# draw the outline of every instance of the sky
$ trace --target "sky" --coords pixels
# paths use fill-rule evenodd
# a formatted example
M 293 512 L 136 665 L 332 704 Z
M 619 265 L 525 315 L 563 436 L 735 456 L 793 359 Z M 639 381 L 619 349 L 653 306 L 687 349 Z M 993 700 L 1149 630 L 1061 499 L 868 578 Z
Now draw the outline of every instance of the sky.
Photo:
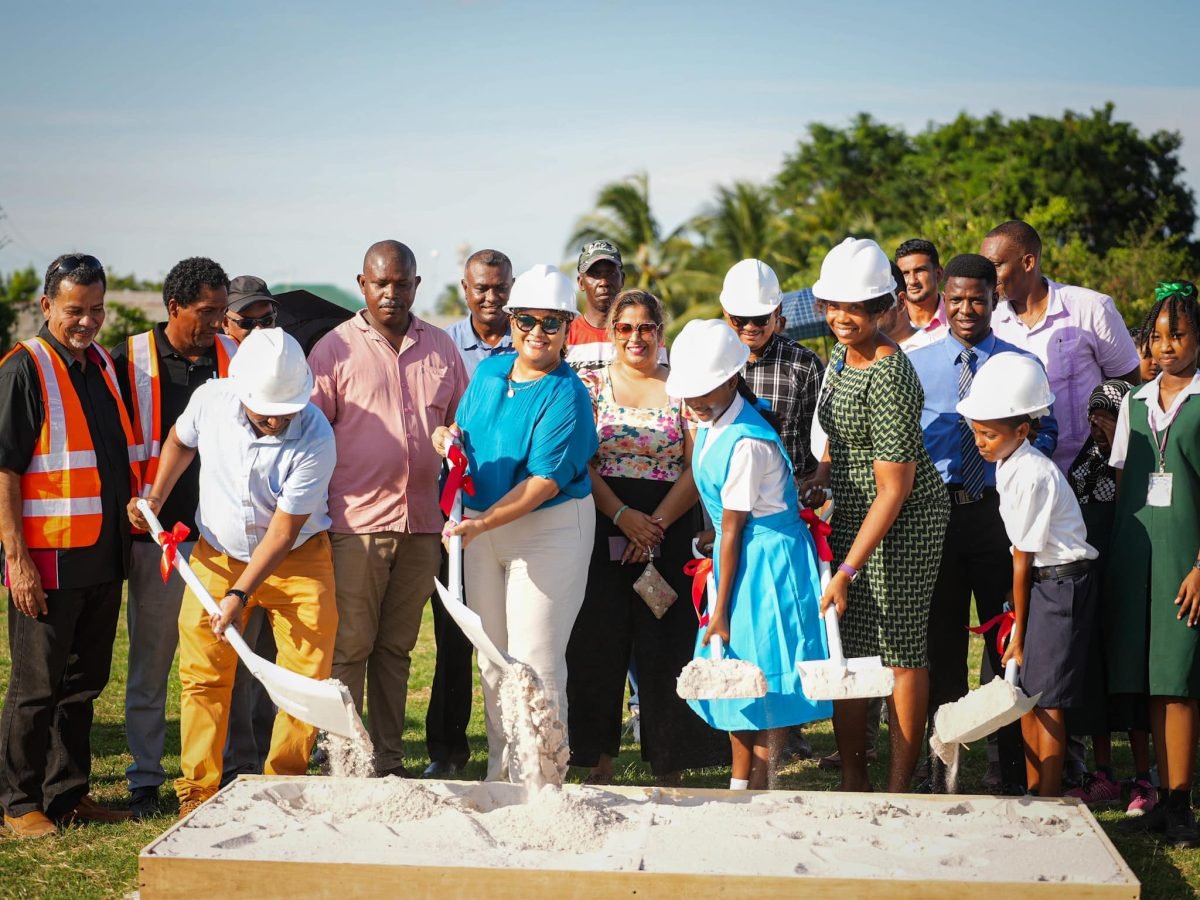
M 112 271 L 156 280 L 184 256 L 212 256 L 231 274 L 256 274 L 272 282 L 330 282 L 354 290 L 364 251 L 376 239 L 397 238 L 414 248 L 423 280 L 417 308 L 429 307 L 445 283 L 458 280 L 460 247 L 493 247 L 511 255 L 516 269 L 575 257 L 565 242 L 603 185 L 637 172 L 648 172 L 652 207 L 665 230 L 703 210 L 717 185 L 775 175 L 813 121 L 843 127 L 860 111 L 913 132 L 960 114 L 1052 115 L 1116 103 L 1116 115 L 1147 133 L 1162 129 L 1181 132 L 1186 180 L 1200 196 L 1200 8 L 1195 0 L 1151 0 L 1135 5 L 1104 0 L 1010 0 L 1004 3 L 786 2 L 468 2 L 121 2 L 0 0 L 0 272 L 32 264 L 41 271 L 60 251 L 91 251 Z

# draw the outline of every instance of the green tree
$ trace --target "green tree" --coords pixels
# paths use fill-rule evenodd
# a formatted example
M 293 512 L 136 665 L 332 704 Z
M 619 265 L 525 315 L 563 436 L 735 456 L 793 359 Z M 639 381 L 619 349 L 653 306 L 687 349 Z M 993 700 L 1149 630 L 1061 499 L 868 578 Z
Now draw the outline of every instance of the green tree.
M 708 272 L 721 275 L 742 258 L 759 258 L 771 265 L 782 281 L 803 265 L 798 247 L 788 239 L 794 234 L 776 206 L 776 194 L 770 187 L 742 181 L 728 186 L 718 186 L 715 202 L 692 221 L 691 227 L 701 240 L 700 262 Z
M 435 301 L 434 312 L 440 316 L 461 318 L 467 314 L 467 307 L 461 293 L 459 285 L 452 282 L 446 284 Z
M 42 282 L 31 266 L 24 269 L 15 271 L 6 276 L 0 273 L 0 353 L 6 352 L 14 343 L 14 329 L 22 312 L 29 308 L 37 297 Z
M 97 338 L 97 343 L 108 350 L 114 348 L 131 335 L 145 332 L 154 325 L 140 309 L 114 301 L 106 301 L 105 306 L 106 316 L 104 325 Z
M 111 273 L 106 273 L 107 286 L 109 290 L 145 291 L 161 292 L 163 288 L 163 282 L 140 279 L 135 274 L 122 275 Z

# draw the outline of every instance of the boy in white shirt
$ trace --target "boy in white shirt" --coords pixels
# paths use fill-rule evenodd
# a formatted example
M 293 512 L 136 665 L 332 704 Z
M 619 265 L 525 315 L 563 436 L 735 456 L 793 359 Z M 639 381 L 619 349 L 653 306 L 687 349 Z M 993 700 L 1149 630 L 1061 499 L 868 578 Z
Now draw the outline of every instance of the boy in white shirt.
M 1036 707 L 1022 719 L 1029 792 L 1044 796 L 1060 796 L 1066 745 L 1065 709 L 1082 704 L 1086 682 L 1088 651 L 1095 620 L 1095 588 L 1091 564 L 1099 553 L 1086 542 L 1086 530 L 1077 500 L 1060 468 L 1028 443 L 1032 421 L 1047 413 L 1054 400 L 1045 372 L 1036 360 L 1020 354 L 998 354 L 979 368 L 967 397 L 957 405 L 957 411 L 972 422 L 976 445 L 984 460 L 995 463 L 1000 513 L 1012 546 L 1014 567 L 1012 597 L 1014 623 L 1003 663 L 1016 662 L 1021 671 L 1020 684 L 1028 695 L 1042 694 Z

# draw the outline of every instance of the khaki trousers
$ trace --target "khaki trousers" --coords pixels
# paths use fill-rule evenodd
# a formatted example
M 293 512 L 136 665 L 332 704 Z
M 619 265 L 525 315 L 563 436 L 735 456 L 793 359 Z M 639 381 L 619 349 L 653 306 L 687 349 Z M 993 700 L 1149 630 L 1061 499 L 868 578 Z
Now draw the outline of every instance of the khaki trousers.
M 220 784 L 237 656 L 231 645 L 212 633 L 208 614 L 190 588 L 185 593 L 179 619 L 181 702 L 181 777 L 175 782 L 178 800 L 206 800 L 216 792 Z M 315 679 L 329 678 L 338 617 L 335 601 L 332 557 L 327 533 L 320 533 L 293 550 L 253 595 L 238 627 L 244 625 L 253 606 L 264 607 L 276 640 L 278 666 Z M 305 775 L 316 729 L 280 710 L 276 716 L 264 770 L 266 774 Z M 204 586 L 218 602 L 235 582 L 247 564 L 218 552 L 202 538 L 191 554 L 191 565 Z
M 439 570 L 441 554 L 439 534 L 412 534 L 390 531 L 361 534 L 331 534 L 339 619 L 333 659 L 333 676 L 347 686 L 361 715 L 369 679 L 370 695 L 368 731 L 374 746 L 376 771 L 383 774 L 403 765 L 405 714 L 412 651 L 418 639 L 424 606 L 434 590 L 433 582 Z
M 595 528 L 595 508 L 590 495 L 581 500 L 573 499 L 526 515 L 473 540 L 464 553 L 464 592 L 470 607 L 480 616 L 485 631 L 501 651 L 532 667 L 544 683 L 549 701 L 556 706 L 560 721 L 568 722 L 566 649 L 584 597 Z M 497 691 L 502 671 L 478 653 L 483 692 L 489 751 L 488 780 L 507 778 L 507 747 L 501 725 Z

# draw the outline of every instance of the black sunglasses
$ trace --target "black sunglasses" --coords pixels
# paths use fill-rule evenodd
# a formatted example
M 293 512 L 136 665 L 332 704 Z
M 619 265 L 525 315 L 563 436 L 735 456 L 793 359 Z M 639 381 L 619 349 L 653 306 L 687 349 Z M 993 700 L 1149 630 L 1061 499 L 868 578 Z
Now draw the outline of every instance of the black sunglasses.
M 636 325 L 630 323 L 618 322 L 613 325 L 614 332 L 618 337 L 625 338 L 631 337 L 635 330 L 639 338 L 644 339 L 657 334 L 659 326 L 652 323 L 640 323 Z
M 62 258 L 55 267 L 55 272 L 68 275 L 80 269 L 102 270 L 103 266 L 97 258 L 91 255 L 69 255 Z
M 749 325 L 761 328 L 766 326 L 771 319 L 773 313 L 754 316 L 740 316 L 729 314 L 729 318 L 736 328 L 740 329 Z
M 530 333 L 539 324 L 546 335 L 555 335 L 567 321 L 564 317 L 553 316 L 537 317 L 527 314 L 516 314 L 511 317 L 521 332 Z
M 273 311 L 258 317 L 236 317 L 232 313 L 226 312 L 228 319 L 236 326 L 245 330 L 251 330 L 257 327 L 270 328 L 275 327 L 277 317 L 277 313 Z

